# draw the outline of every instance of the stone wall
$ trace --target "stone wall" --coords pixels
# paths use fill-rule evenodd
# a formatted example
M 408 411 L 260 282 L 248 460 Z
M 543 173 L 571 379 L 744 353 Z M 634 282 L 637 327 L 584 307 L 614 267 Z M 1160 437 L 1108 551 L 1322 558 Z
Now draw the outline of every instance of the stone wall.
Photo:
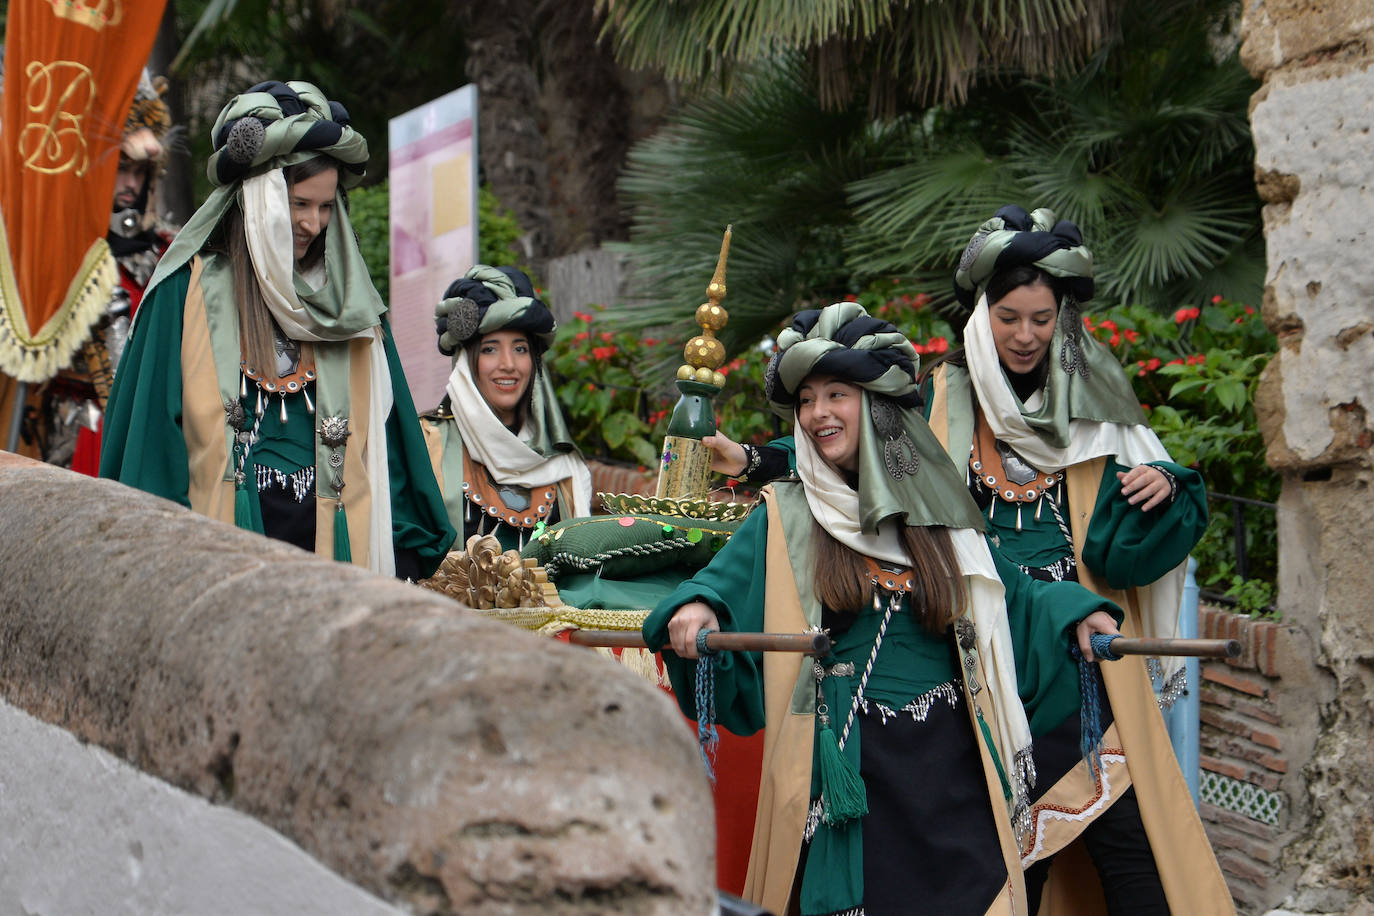
M 669 697 L 600 656 L 480 618 L 437 594 L 329 561 L 204 518 L 158 498 L 0 453 L 0 699 L 182 790 L 249 815 L 281 833 L 335 872 L 382 898 L 418 913 L 708 913 L 714 901 L 712 798 L 697 749 Z M 49 866 L 70 881 L 84 880 L 81 862 L 56 860 Z
M 1242 22 L 1242 60 L 1263 83 L 1252 102 L 1251 121 L 1256 152 L 1256 179 L 1264 205 L 1268 268 L 1262 314 L 1279 336 L 1280 350 L 1264 376 L 1256 401 L 1271 463 L 1285 479 L 1278 514 L 1280 559 L 1278 607 L 1296 637 L 1304 683 L 1287 688 L 1306 694 L 1297 718 L 1284 717 L 1287 732 L 1311 730 L 1312 749 L 1289 749 L 1290 772 L 1282 775 L 1291 805 L 1273 893 L 1291 910 L 1326 913 L 1374 912 L 1374 747 L 1370 714 L 1374 701 L 1374 616 L 1369 613 L 1374 573 L 1363 533 L 1374 527 L 1374 455 L 1369 413 L 1374 397 L 1374 278 L 1369 268 L 1369 216 L 1374 184 L 1374 71 L 1374 0 L 1246 0 Z

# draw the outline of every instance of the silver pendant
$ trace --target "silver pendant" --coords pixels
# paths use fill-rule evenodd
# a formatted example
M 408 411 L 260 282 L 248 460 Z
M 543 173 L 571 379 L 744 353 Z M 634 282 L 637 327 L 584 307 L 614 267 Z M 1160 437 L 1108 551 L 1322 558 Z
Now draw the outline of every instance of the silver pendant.
M 1009 480 L 1019 486 L 1023 486 L 1036 478 L 1039 474 L 1038 470 L 1028 463 L 1008 445 L 1000 440 L 996 440 L 996 449 L 1002 459 L 1003 466 Z
M 351 433 L 348 427 L 348 418 L 343 416 L 333 416 L 322 419 L 319 430 L 320 439 L 326 445 L 332 447 L 342 447 Z

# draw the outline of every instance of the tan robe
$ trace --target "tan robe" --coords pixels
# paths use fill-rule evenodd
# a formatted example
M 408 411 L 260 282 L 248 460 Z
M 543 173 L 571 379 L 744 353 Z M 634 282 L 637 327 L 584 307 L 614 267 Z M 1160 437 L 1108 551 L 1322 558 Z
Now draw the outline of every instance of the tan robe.
M 1234 914 L 1234 904 L 1176 759 L 1143 658 L 1131 656 L 1099 666 L 1116 720 L 1103 737 L 1104 776 L 1095 779 L 1083 760 L 1032 806 L 1032 829 L 1022 849 L 1024 865 L 1057 853 L 1042 897 L 1041 916 L 1088 916 L 1106 912 L 1097 875 L 1079 840 L 1082 830 L 1134 784 L 1142 818 L 1171 910 L 1177 914 Z M 1126 610 L 1120 632 L 1129 638 L 1141 634 L 1141 610 L 1148 588 L 1112 590 L 1082 563 L 1081 553 L 1108 458 L 1102 457 L 1069 467 L 1065 472 L 1069 521 L 1080 584 Z M 937 438 L 948 449 L 949 419 L 945 366 L 934 371 L 930 425 Z
M 226 446 L 224 406 L 221 401 L 201 280 L 203 263 L 198 256 L 193 261 L 184 309 L 181 360 L 183 388 L 182 421 L 189 462 L 188 498 L 194 511 L 229 524 L 234 524 L 234 482 L 229 466 L 231 455 Z M 350 394 L 349 439 L 344 461 L 344 497 L 351 554 L 354 565 L 368 566 L 371 512 L 371 483 L 363 463 L 369 432 L 370 340 L 361 338 L 329 346 L 350 346 L 349 381 Z M 334 516 L 339 501 L 332 497 L 316 495 L 316 555 L 334 559 Z M 380 487 L 389 487 L 389 481 L 379 481 Z

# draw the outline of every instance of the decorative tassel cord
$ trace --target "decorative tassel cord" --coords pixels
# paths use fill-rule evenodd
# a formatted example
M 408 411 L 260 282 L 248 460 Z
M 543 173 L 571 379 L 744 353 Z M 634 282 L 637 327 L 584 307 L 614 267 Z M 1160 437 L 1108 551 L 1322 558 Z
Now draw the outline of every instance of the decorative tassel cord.
M 719 742 L 719 736 L 715 721 L 715 653 L 706 647 L 706 636 L 713 631 L 703 628 L 697 632 L 696 645 L 698 656 L 695 684 L 695 703 L 697 715 L 697 737 L 703 760 L 711 782 L 715 784 L 714 761 Z
M 831 725 L 821 689 L 825 677 L 838 674 L 849 676 L 854 672 L 852 663 L 840 663 L 827 670 L 818 662 L 814 664 L 817 684 L 817 702 L 816 715 L 819 723 L 818 746 L 821 797 L 819 801 L 821 822 L 834 826 L 861 818 L 868 813 L 866 787 L 858 770 L 842 753 L 847 742 L 859 708 L 866 705 L 865 692 L 888 626 L 900 603 L 902 592 L 891 593 L 866 664 L 851 702 L 844 728 L 837 741 Z M 875 581 L 873 599 L 875 612 L 882 610 L 881 590 Z
M 1086 660 L 1076 645 L 1071 648 L 1071 655 L 1077 660 L 1079 672 L 1081 700 L 1080 729 L 1080 747 L 1083 757 L 1089 761 L 1090 771 L 1097 775 L 1102 772 L 1100 750 L 1103 733 L 1101 722 L 1101 692 L 1102 688 L 1100 671 L 1096 663 Z M 1121 657 L 1110 651 L 1109 643 L 1113 637 L 1106 634 L 1093 634 L 1090 638 L 1090 645 L 1095 656 L 1104 660 L 1116 660 Z
M 865 689 L 870 677 L 887 628 L 900 600 L 900 593 L 893 593 L 890 598 L 876 637 L 851 705 L 845 726 L 838 742 L 838 746 L 842 750 L 849 736 L 857 711 L 864 700 Z M 874 596 L 875 611 L 880 609 L 881 605 L 878 590 L 875 585 Z

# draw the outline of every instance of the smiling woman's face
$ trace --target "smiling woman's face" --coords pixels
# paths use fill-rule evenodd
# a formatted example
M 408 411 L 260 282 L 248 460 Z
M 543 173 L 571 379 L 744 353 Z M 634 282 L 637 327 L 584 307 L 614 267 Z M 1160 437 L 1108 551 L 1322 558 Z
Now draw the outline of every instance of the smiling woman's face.
M 331 168 L 295 182 L 289 189 L 289 196 L 294 259 L 299 262 L 304 258 L 311 244 L 328 226 L 332 218 L 338 184 L 338 171 Z
M 1005 369 L 1016 374 L 1029 373 L 1037 367 L 1046 354 L 1055 329 L 1057 314 L 1057 304 L 1053 289 L 1041 283 L 1033 283 L 1014 288 L 990 306 L 990 317 L 993 337 L 999 359 Z
M 503 330 L 483 335 L 478 345 L 474 371 L 477 388 L 492 410 L 504 425 L 511 426 L 517 421 L 519 405 L 530 383 L 533 369 L 532 349 L 525 334 L 519 331 Z
M 862 396 L 860 386 L 832 376 L 814 375 L 807 378 L 798 389 L 797 400 L 798 423 L 824 460 L 838 468 L 851 471 L 857 470 Z

